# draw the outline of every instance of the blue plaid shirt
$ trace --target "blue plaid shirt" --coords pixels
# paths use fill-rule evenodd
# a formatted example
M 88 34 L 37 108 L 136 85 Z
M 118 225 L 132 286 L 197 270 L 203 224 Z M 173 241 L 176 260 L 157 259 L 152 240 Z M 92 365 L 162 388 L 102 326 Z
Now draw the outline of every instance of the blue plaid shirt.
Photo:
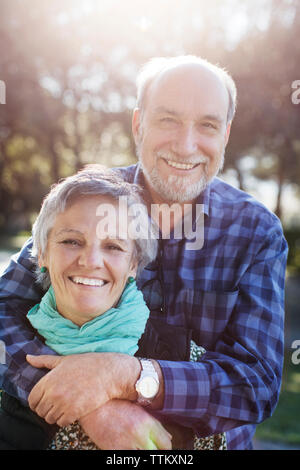
M 161 266 L 163 278 L 165 308 L 159 315 L 169 325 L 182 326 L 192 330 L 194 341 L 206 349 L 206 353 L 199 363 L 187 362 L 159 361 L 164 376 L 165 392 L 164 406 L 160 413 L 194 429 L 200 437 L 226 431 L 228 449 L 250 449 L 256 424 L 271 416 L 277 403 L 280 389 L 283 360 L 284 309 L 284 287 L 287 247 L 278 218 L 250 196 L 215 178 L 198 199 L 204 210 L 204 246 L 197 250 L 185 249 L 190 240 L 172 238 L 161 242 Z M 29 259 L 30 239 L 20 253 L 12 258 L 11 262 L 0 281 L 0 338 L 6 345 L 6 365 L 2 365 L 2 388 L 25 403 L 32 387 L 45 372 L 32 367 L 25 362 L 25 354 L 54 354 L 31 329 L 25 317 L 28 308 L 40 300 L 42 292 L 34 282 L 33 266 Z M 144 185 L 143 176 L 138 164 L 121 170 L 127 181 Z M 147 279 L 148 273 L 145 269 L 138 280 L 141 287 Z M 159 316 L 156 311 L 151 313 L 152 317 Z

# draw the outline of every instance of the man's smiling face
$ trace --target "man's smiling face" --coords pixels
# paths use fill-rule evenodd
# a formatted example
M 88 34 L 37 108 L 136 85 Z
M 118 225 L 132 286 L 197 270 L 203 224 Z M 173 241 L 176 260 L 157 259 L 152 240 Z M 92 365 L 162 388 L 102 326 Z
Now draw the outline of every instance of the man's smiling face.
M 143 110 L 135 110 L 133 121 L 133 132 L 137 147 L 138 154 L 148 186 L 154 200 L 172 202 L 192 202 L 219 171 L 223 164 L 225 147 L 229 136 L 230 126 L 227 122 L 227 117 L 229 102 L 228 92 L 220 78 L 203 66 L 196 64 L 185 64 L 171 69 L 162 73 L 152 82 L 147 91 Z

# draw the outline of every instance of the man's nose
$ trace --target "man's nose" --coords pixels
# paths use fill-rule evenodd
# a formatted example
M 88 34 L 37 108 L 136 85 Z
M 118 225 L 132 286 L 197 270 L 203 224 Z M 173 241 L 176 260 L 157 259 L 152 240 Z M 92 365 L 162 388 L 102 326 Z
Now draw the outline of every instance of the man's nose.
M 198 136 L 196 131 L 193 125 L 189 125 L 181 128 L 176 135 L 173 144 L 173 150 L 180 155 L 186 157 L 191 155 L 197 152 L 198 146 Z
M 92 269 L 102 268 L 104 265 L 104 258 L 103 253 L 99 246 L 86 246 L 80 255 L 79 264 L 87 268 Z

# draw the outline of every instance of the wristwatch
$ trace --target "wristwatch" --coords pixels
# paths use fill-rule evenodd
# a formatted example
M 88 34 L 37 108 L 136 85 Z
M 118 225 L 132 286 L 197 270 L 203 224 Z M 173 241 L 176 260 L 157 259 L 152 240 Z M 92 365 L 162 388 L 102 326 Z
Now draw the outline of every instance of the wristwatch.
M 159 378 L 157 373 L 150 359 L 138 358 L 140 362 L 142 368 L 140 376 L 136 383 L 135 387 L 138 394 L 138 397 L 136 402 L 142 406 L 147 406 L 151 405 L 159 390 Z

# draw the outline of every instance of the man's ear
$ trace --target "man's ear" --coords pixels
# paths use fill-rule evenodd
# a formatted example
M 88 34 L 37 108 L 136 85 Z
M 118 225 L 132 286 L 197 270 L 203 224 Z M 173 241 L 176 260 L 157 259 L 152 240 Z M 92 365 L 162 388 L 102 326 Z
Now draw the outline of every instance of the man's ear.
M 140 108 L 135 108 L 133 112 L 132 121 L 132 132 L 135 142 L 136 145 L 138 145 L 138 141 L 140 129 L 141 121 L 141 112 Z
M 229 139 L 231 128 L 231 124 L 233 123 L 229 122 L 227 125 L 225 135 L 225 148 L 227 144 Z

